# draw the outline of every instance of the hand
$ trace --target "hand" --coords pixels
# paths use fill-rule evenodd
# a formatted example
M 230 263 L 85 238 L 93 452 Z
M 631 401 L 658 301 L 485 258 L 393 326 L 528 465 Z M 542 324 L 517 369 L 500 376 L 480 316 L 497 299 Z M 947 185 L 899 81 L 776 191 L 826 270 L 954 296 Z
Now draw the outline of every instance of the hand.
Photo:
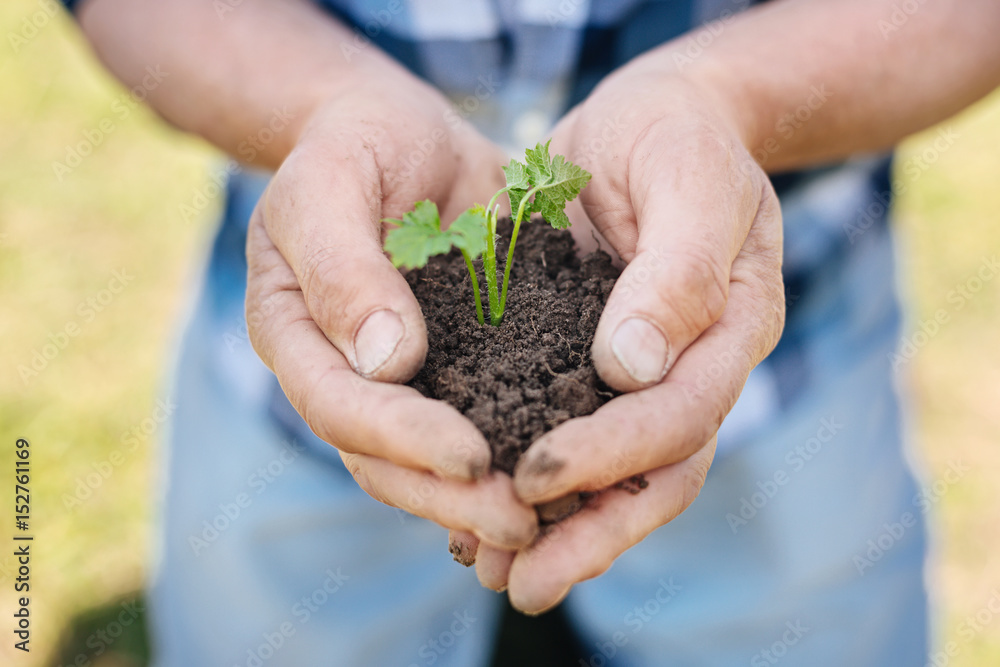
M 607 403 L 594 414 L 563 423 L 531 446 L 515 470 L 515 490 L 524 503 L 539 504 L 579 490 L 594 491 L 643 472 L 649 486 L 636 495 L 607 489 L 590 506 L 554 527 L 550 534 L 516 553 L 479 545 L 476 568 L 483 584 L 498 590 L 507 585 L 513 606 L 533 614 L 557 605 L 575 583 L 602 574 L 620 554 L 681 513 L 699 495 L 714 454 L 716 432 L 736 400 L 750 372 L 776 345 L 784 323 L 781 210 L 769 180 L 741 143 L 734 121 L 706 89 L 638 62 L 610 77 L 557 125 L 552 148 L 593 172 L 593 180 L 580 196 L 584 213 L 627 265 L 616 284 L 598 326 L 592 350 L 593 363 L 606 383 L 627 393 Z
M 490 473 L 490 449 L 478 429 L 451 407 L 398 384 L 411 378 L 422 366 L 428 346 L 423 315 L 406 282 L 382 252 L 382 218 L 399 216 L 424 197 L 440 203 L 443 219 L 451 220 L 472 201 L 485 201 L 500 185 L 502 152 L 462 123 L 448 123 L 446 100 L 413 78 L 392 70 L 353 84 L 319 107 L 269 185 L 250 221 L 247 246 L 248 265 L 247 320 L 253 347 L 276 375 L 292 404 L 318 436 L 335 446 L 361 487 L 378 500 L 452 528 L 468 530 L 487 543 L 508 548 L 525 546 L 538 529 L 533 510 L 516 499 L 509 476 Z

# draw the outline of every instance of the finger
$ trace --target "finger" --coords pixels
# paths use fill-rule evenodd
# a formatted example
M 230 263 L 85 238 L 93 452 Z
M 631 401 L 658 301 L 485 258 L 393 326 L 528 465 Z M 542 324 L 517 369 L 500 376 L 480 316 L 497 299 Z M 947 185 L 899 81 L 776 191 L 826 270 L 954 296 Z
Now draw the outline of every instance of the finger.
M 259 212 L 254 213 L 248 233 L 248 258 L 247 321 L 251 341 L 260 358 L 274 372 L 293 406 L 319 437 L 343 451 L 383 457 L 404 466 L 433 471 L 445 477 L 463 480 L 476 479 L 488 470 L 491 458 L 489 447 L 476 426 L 446 403 L 427 399 L 411 388 L 366 380 L 356 375 L 340 352 L 331 345 L 309 315 L 295 276 L 268 238 L 261 223 Z
M 610 255 L 631 258 L 634 254 L 638 234 L 635 215 L 628 193 L 627 161 L 629 152 L 626 144 L 630 138 L 626 130 L 636 122 L 632 119 L 623 119 L 623 113 L 614 118 L 607 118 L 603 124 L 596 127 L 578 122 L 581 108 L 576 107 L 564 116 L 553 132 L 551 153 L 566 155 L 569 160 L 590 172 L 593 178 L 579 196 L 566 206 L 571 223 L 570 231 L 582 252 L 589 252 L 601 245 Z M 599 234 L 608 244 L 599 244 L 591 230 Z
M 504 174 L 500 166 L 506 163 L 505 155 L 502 149 L 482 137 L 472 128 L 464 126 L 456 132 L 461 134 L 466 147 L 455 156 L 455 178 L 447 183 L 451 186 L 446 201 L 438 201 L 443 224 L 448 224 L 471 206 L 473 202 L 488 202 L 494 193 L 505 186 Z M 505 196 L 498 199 L 501 211 L 499 215 L 509 215 L 509 205 Z M 403 199 L 404 210 L 409 210 L 413 202 Z
M 381 173 L 372 148 L 360 138 L 346 131 L 330 136 L 312 139 L 311 148 L 293 151 L 275 176 L 262 199 L 263 220 L 270 238 L 293 270 L 303 294 L 309 315 L 357 373 L 366 377 L 395 382 L 409 380 L 423 364 L 427 348 L 425 323 L 420 309 L 407 284 L 382 251 L 381 240 L 382 197 Z
M 564 598 L 574 584 L 597 576 L 607 570 L 619 555 L 639 542 L 657 528 L 674 519 L 692 503 L 700 492 L 714 455 L 715 438 L 686 460 L 645 473 L 648 486 L 636 495 L 616 489 L 610 489 L 597 495 L 584 510 L 551 527 L 548 533 L 516 555 L 510 568 L 508 582 L 511 605 L 525 613 L 538 614 L 552 608 Z
M 734 264 L 730 299 L 723 317 L 685 351 L 664 381 L 649 388 L 617 397 L 591 415 L 567 421 L 531 445 L 515 468 L 515 489 L 525 503 L 537 504 L 557 499 L 572 491 L 601 489 L 618 480 L 688 458 L 713 436 L 734 404 L 752 368 L 772 350 L 781 333 L 784 318 L 783 295 L 780 279 L 765 278 L 751 259 Z
M 361 454 L 347 454 L 341 451 L 341 457 L 361 488 L 378 501 L 433 521 L 451 530 L 468 532 L 480 540 L 479 550 L 486 543 L 509 549 L 516 549 L 529 544 L 537 532 L 537 520 L 533 509 L 520 503 L 514 494 L 510 478 L 502 473 L 494 472 L 474 482 L 461 482 L 442 478 L 432 473 L 401 467 L 383 459 Z
M 480 584 L 484 587 L 499 592 L 506 590 L 509 571 L 516 552 L 487 545 L 481 545 L 476 562 L 476 571 Z
M 630 391 L 658 383 L 687 346 L 720 317 L 728 301 L 731 266 L 743 247 L 752 224 L 769 224 L 775 227 L 780 219 L 777 207 L 760 207 L 763 199 L 771 194 L 765 178 L 755 172 L 743 176 L 736 165 L 745 157 L 743 147 L 706 127 L 661 129 L 662 121 L 646 132 L 629 157 L 627 195 L 635 214 L 638 236 L 634 250 L 617 248 L 628 264 L 614 286 L 596 331 L 591 355 L 601 377 L 615 389 Z M 593 211 L 601 197 L 622 199 L 622 192 L 613 192 L 595 177 L 596 185 L 583 201 Z M 618 202 L 599 212 L 605 225 L 624 207 Z M 757 220 L 759 213 L 768 214 L 769 220 Z
M 473 566 L 476 562 L 477 552 L 480 542 L 473 534 L 465 531 L 451 530 L 449 533 L 449 553 L 453 554 L 453 559 L 457 562 L 467 567 Z

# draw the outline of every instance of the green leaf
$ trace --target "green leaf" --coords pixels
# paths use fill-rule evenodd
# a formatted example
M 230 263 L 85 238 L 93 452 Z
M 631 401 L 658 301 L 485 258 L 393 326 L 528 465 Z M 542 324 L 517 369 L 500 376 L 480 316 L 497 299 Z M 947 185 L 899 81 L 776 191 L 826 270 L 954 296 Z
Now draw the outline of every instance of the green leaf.
M 537 189 L 534 195 L 532 210 L 540 212 L 550 225 L 558 229 L 568 228 L 570 223 L 565 211 L 566 204 L 574 199 L 587 184 L 592 175 L 582 168 L 567 161 L 561 154 L 549 159 L 549 142 L 526 151 L 528 175 L 532 187 Z
M 415 202 L 413 210 L 403 215 L 402 225 L 411 225 L 419 227 L 426 227 L 441 230 L 441 224 L 439 212 L 436 203 L 429 200 Z
M 390 255 L 395 267 L 418 268 L 425 266 L 429 258 L 434 255 L 447 253 L 452 246 L 453 239 L 451 235 L 441 230 L 440 216 L 436 204 L 428 200 L 415 203 L 414 210 L 403 215 L 403 220 L 385 219 L 400 226 L 388 233 L 385 244 L 385 249 Z
M 516 215 L 518 209 L 522 200 L 531 186 L 528 176 L 527 167 L 522 163 L 512 158 L 509 165 L 502 168 L 505 175 L 511 209 L 511 215 Z M 525 208 L 527 213 L 531 212 L 530 201 Z
M 452 244 L 462 250 L 473 260 L 479 257 L 486 249 L 488 241 L 487 215 L 484 207 L 479 204 L 461 213 L 448 229 Z
M 539 187 L 548 183 L 551 179 L 553 174 L 552 169 L 552 161 L 549 155 L 549 147 L 551 140 L 544 144 L 538 143 L 534 149 L 527 149 L 525 152 L 529 182 L 532 187 Z

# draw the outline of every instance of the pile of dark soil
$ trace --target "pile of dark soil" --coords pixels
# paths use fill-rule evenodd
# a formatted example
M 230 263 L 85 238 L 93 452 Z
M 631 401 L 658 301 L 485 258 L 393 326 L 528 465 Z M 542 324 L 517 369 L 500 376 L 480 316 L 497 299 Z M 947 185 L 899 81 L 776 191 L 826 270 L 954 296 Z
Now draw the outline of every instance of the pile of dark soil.
M 471 283 L 465 263 L 458 251 L 432 258 L 426 267 L 409 273 L 407 279 L 422 308 L 427 322 L 429 349 L 426 364 L 410 384 L 426 396 L 448 402 L 473 421 L 484 434 L 493 449 L 493 467 L 511 475 L 519 457 L 541 435 L 570 418 L 590 414 L 616 394 L 599 379 L 590 359 L 590 347 L 602 310 L 619 273 L 608 254 L 599 250 L 579 259 L 572 236 L 540 221 L 522 224 L 517 242 L 505 315 L 499 328 L 477 323 Z M 498 272 L 502 271 L 510 229 L 509 220 L 499 221 Z M 483 305 L 487 311 L 485 283 L 479 266 Z

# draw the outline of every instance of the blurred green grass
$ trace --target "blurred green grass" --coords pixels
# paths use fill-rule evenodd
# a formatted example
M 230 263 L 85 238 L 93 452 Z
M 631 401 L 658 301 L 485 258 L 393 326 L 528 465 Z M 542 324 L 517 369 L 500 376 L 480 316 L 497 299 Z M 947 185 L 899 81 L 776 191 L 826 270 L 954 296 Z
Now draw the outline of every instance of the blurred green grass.
M 42 24 L 16 54 L 9 35 L 22 35 L 23 19 L 46 15 L 36 0 L 8 0 L 0 5 L 0 269 L 0 433 L 2 470 L 12 470 L 11 446 L 18 436 L 32 442 L 33 623 L 32 654 L 14 654 L 10 641 L 0 642 L 0 664 L 43 664 L 52 652 L 67 621 L 77 612 L 136 590 L 149 568 L 156 467 L 156 434 L 128 453 L 120 438 L 151 415 L 165 382 L 165 366 L 183 308 L 185 286 L 193 284 L 214 213 L 187 224 L 177 209 L 218 165 L 219 157 L 201 142 L 171 130 L 140 106 L 124 116 L 110 106 L 125 93 L 98 65 L 69 18 L 60 12 Z M 52 163 L 66 161 L 66 147 L 82 141 L 104 121 L 113 122 L 114 130 L 60 182 Z M 22 377 L 19 367 L 31 368 L 33 352 L 45 353 L 49 335 L 64 329 L 68 322 L 80 327 L 37 376 Z M 12 618 L 11 559 L 6 548 L 0 556 L 0 617 Z M 133 279 L 91 318 L 86 299 L 101 299 L 115 271 L 123 271 Z M 67 507 L 67 499 L 93 473 L 100 482 L 78 506 Z M 96 471 L 116 447 L 124 456 L 105 479 Z M 10 502 L 3 503 L 4 526 L 11 526 Z
M 3 664 L 41 665 L 51 660 L 60 635 L 72 617 L 101 604 L 113 603 L 140 587 L 149 569 L 159 428 L 134 451 L 127 451 L 121 437 L 153 414 L 186 299 L 197 273 L 220 201 L 186 222 L 179 210 L 220 166 L 221 157 L 202 142 L 170 129 L 141 106 L 122 118 L 111 107 L 125 92 L 104 73 L 66 15 L 53 15 L 16 51 L 8 35 L 22 35 L 23 21 L 43 11 L 39 0 L 6 0 L 0 7 L 0 257 L 0 433 L 2 470 L 11 470 L 11 446 L 18 436 L 32 440 L 34 550 L 33 653 L 15 657 L 8 641 L 0 644 Z M 995 344 L 1000 317 L 997 295 L 1000 281 L 990 282 L 959 311 L 952 312 L 947 293 L 974 273 L 984 257 L 1000 251 L 1000 93 L 945 123 L 959 133 L 958 139 L 915 177 L 897 207 L 902 279 L 907 286 L 913 326 L 945 307 L 952 317 L 914 358 L 906 385 L 914 399 L 914 441 L 926 464 L 926 478 L 933 483 L 955 458 L 972 469 L 934 505 L 936 548 L 928 578 L 935 598 L 939 639 L 955 642 L 961 651 L 947 663 L 954 667 L 1000 664 L 1000 620 L 969 636 L 961 624 L 984 607 L 1000 584 L 1000 497 L 994 480 L 1000 478 L 1000 419 L 995 408 L 1000 392 L 1000 355 Z M 52 162 L 65 162 L 67 146 L 78 144 L 106 118 L 115 129 L 60 182 Z M 69 322 L 81 328 L 35 377 L 23 378 L 19 372 Z M 79 309 L 90 298 L 100 298 L 116 269 L 134 277 L 90 322 Z M 900 169 L 925 155 L 937 134 L 930 130 L 907 141 L 900 153 Z M 0 555 L 0 616 L 10 618 L 10 557 Z M 89 475 L 100 482 L 77 507 L 66 503 Z M 105 480 L 99 471 L 114 448 L 124 453 Z

